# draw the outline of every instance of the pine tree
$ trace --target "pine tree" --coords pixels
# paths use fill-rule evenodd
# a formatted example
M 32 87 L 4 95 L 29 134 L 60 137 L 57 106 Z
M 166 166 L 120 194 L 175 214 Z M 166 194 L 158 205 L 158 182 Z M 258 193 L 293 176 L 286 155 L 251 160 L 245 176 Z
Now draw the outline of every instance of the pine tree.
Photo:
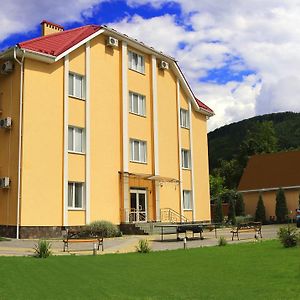
M 282 188 L 280 188 L 277 193 L 276 198 L 276 205 L 275 212 L 277 220 L 277 222 L 282 223 L 286 221 L 287 219 L 288 212 L 286 200 L 284 192 Z
M 260 193 L 259 198 L 256 209 L 255 217 L 255 221 L 256 221 L 260 222 L 265 223 L 266 219 L 266 215 L 265 208 L 262 196 L 262 193 L 261 195 Z
M 228 214 L 228 221 L 231 221 L 232 224 L 236 224 L 236 220 L 235 207 L 235 202 L 233 198 L 232 197 L 229 201 Z
M 236 216 L 244 216 L 245 214 L 245 206 L 242 194 L 241 193 L 237 193 L 235 205 L 235 210 Z
M 223 215 L 222 202 L 220 198 L 219 197 L 216 201 L 215 209 L 214 214 L 214 222 L 218 223 L 222 223 L 223 221 Z

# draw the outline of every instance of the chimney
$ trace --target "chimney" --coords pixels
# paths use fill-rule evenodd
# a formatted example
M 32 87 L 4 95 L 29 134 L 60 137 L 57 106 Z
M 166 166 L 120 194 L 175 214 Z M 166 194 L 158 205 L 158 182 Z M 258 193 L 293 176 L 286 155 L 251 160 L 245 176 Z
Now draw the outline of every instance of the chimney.
M 50 35 L 51 34 L 60 32 L 64 31 L 64 27 L 63 27 L 60 25 L 44 20 L 41 22 L 42 30 L 42 36 Z

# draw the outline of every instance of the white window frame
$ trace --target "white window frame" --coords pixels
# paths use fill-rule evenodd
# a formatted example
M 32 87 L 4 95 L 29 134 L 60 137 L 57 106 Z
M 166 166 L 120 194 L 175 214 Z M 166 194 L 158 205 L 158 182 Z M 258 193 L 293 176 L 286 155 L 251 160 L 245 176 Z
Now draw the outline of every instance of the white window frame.
M 190 120 L 189 111 L 185 109 L 181 108 L 180 111 L 180 122 L 181 128 L 189 129 L 190 127 Z
M 82 182 L 75 182 L 69 181 L 68 184 L 68 210 L 85 210 L 85 184 Z M 80 207 L 76 207 L 75 205 L 75 201 L 76 195 L 75 197 L 76 188 L 76 184 L 81 184 L 81 188 L 82 206 Z M 72 185 L 73 192 L 72 193 L 72 206 L 69 206 L 69 185 Z
M 69 87 L 69 96 L 73 97 L 78 99 L 85 100 L 86 96 L 86 80 L 85 76 L 73 72 L 69 72 L 69 82 L 70 80 L 70 76 L 73 76 L 73 80 L 72 78 L 73 84 L 73 89 L 74 90 L 70 91 L 70 84 Z M 81 80 L 81 95 L 76 95 L 76 78 Z
M 128 51 L 128 65 L 129 69 L 140 73 L 143 74 L 145 74 L 145 57 L 142 55 L 136 52 L 129 50 Z M 135 64 L 133 64 L 133 56 L 136 56 L 137 58 L 137 63 Z M 139 66 L 139 61 L 141 61 L 141 63 Z
M 181 149 L 181 156 L 182 162 L 181 160 L 182 165 L 182 169 L 190 170 L 191 166 L 191 155 L 190 150 L 186 149 Z M 185 162 L 185 157 L 187 155 L 188 160 L 188 164 L 186 167 Z
M 129 108 L 129 112 L 136 115 L 145 117 L 146 115 L 146 97 L 143 95 L 130 91 L 129 94 L 129 103 L 130 107 Z M 134 111 L 134 100 L 136 99 L 134 96 L 138 97 L 137 98 L 137 103 L 138 111 Z
M 183 210 L 188 211 L 192 211 L 193 209 L 192 193 L 191 190 L 183 190 Z M 187 198 L 188 200 L 189 198 L 189 202 L 187 202 Z M 187 195 L 189 195 L 188 198 L 187 197 Z
M 130 161 L 136 163 L 140 163 L 147 164 L 147 142 L 145 141 L 140 140 L 136 139 L 130 139 Z M 135 142 L 139 143 L 139 147 L 138 145 L 139 151 L 139 159 L 137 160 L 133 159 L 135 158 L 134 141 Z M 144 157 L 141 157 L 141 150 L 142 144 L 144 147 Z
M 68 152 L 70 153 L 81 154 L 85 154 L 85 129 L 80 127 L 72 126 L 68 126 L 68 136 L 69 134 L 69 130 L 72 129 L 73 147 L 72 149 L 69 149 L 69 135 L 68 138 Z M 76 133 L 75 135 L 76 129 L 80 129 L 82 133 L 81 134 L 81 141 L 82 151 L 78 151 L 75 149 L 76 141 Z

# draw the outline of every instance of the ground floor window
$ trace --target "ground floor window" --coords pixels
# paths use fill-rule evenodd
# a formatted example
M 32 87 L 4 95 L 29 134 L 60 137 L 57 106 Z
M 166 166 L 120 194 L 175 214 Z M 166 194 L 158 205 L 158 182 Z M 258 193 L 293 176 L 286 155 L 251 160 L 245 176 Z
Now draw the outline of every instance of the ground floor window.
M 186 210 L 192 210 L 192 200 L 191 191 L 187 190 L 184 190 L 183 193 L 183 209 Z
M 84 184 L 79 182 L 69 182 L 68 185 L 68 208 L 71 209 L 83 209 L 84 207 Z

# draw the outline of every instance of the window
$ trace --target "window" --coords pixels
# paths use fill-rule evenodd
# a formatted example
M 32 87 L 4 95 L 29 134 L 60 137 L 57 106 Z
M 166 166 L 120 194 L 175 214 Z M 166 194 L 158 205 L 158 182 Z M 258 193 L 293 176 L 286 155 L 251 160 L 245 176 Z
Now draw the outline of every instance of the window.
M 181 127 L 185 128 L 189 128 L 189 113 L 188 111 L 184 109 L 180 109 L 180 123 Z
M 183 149 L 181 150 L 182 160 L 182 168 L 186 169 L 190 169 L 190 151 L 188 150 Z
M 73 182 L 69 182 L 68 185 L 68 208 L 71 209 L 82 209 L 84 208 L 83 201 L 84 198 L 83 193 L 83 183 Z
M 69 126 L 68 131 L 68 151 L 72 152 L 83 153 L 84 153 L 84 129 L 76 127 L 73 127 Z
M 146 143 L 145 141 L 135 140 L 130 140 L 131 156 L 131 161 L 135 162 L 139 162 L 146 163 L 146 154 L 147 156 L 146 149 Z
M 146 112 L 145 114 L 145 96 L 135 93 L 131 92 L 129 93 L 130 101 L 130 112 L 141 116 L 145 116 Z
M 85 82 L 85 77 L 77 74 L 71 73 L 69 73 L 69 95 L 80 99 L 85 99 L 85 89 L 86 91 Z
M 129 62 L 129 69 L 140 72 L 140 73 L 144 73 L 145 71 L 145 65 L 144 58 L 143 56 L 131 51 L 128 52 Z
M 183 190 L 183 209 L 186 210 L 192 210 L 192 206 L 191 191 L 185 190 Z

